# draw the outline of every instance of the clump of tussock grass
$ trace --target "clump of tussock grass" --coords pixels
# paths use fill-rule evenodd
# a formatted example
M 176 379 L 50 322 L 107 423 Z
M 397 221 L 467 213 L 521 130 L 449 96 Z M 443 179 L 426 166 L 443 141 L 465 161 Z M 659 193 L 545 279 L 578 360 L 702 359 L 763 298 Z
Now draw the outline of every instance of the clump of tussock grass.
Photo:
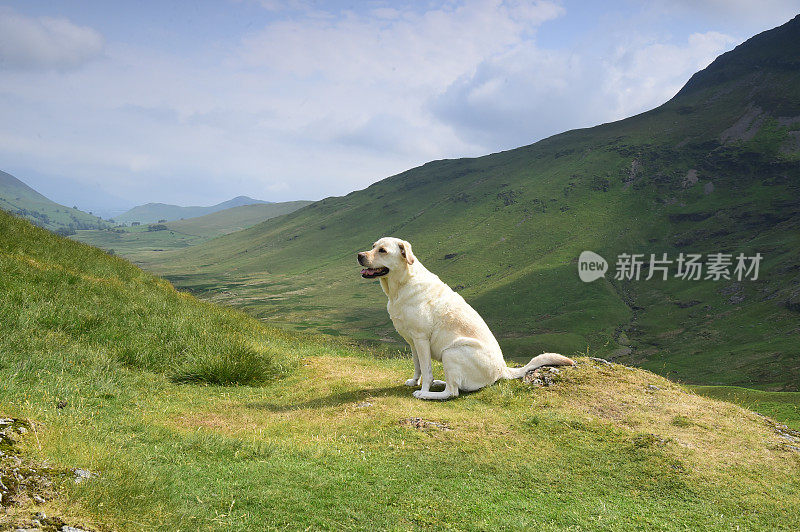
M 283 369 L 272 354 L 238 340 L 227 342 L 217 341 L 204 345 L 188 354 L 183 362 L 178 365 L 170 372 L 169 377 L 173 382 L 182 383 L 220 385 L 260 385 L 274 379 L 283 373 Z

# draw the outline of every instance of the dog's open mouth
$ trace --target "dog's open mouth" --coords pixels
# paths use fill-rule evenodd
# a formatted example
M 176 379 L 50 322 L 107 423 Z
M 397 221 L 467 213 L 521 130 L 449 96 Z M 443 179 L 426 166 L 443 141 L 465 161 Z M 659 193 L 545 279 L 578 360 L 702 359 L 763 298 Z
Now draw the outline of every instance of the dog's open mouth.
M 389 269 L 386 267 L 381 267 L 379 268 L 367 268 L 362 270 L 361 274 L 363 278 L 372 278 L 379 277 L 385 275 L 389 273 Z

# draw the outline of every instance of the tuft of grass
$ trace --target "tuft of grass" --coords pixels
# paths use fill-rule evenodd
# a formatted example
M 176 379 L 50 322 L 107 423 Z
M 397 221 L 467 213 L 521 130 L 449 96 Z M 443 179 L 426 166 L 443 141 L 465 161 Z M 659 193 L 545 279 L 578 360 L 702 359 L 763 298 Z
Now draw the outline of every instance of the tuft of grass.
M 169 373 L 169 377 L 173 382 L 184 383 L 220 385 L 224 386 L 233 384 L 248 385 L 260 385 L 282 375 L 283 368 L 275 362 L 275 356 L 262 350 L 257 349 L 240 341 L 235 340 L 230 342 L 222 342 L 216 341 L 211 345 L 206 345 L 187 354 L 184 361 Z

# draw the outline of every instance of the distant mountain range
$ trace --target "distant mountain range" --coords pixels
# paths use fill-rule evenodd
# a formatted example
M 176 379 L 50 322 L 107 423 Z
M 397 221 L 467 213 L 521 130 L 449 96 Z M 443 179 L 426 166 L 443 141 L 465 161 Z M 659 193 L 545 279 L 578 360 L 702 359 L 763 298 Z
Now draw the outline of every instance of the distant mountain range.
M 161 221 L 172 221 L 197 217 L 240 206 L 256 204 L 268 204 L 273 202 L 258 200 L 245 196 L 239 196 L 212 206 L 182 206 L 160 203 L 149 203 L 135 207 L 124 213 L 113 218 L 116 222 L 127 223 L 137 222 L 142 223 L 155 223 Z
M 11 213 L 25 218 L 41 227 L 66 234 L 81 229 L 97 229 L 108 225 L 100 218 L 77 209 L 65 206 L 52 201 L 9 173 L 0 171 L 0 208 Z
M 234 207 L 199 217 L 154 224 L 142 224 L 125 228 L 115 227 L 104 230 L 93 230 L 79 231 L 70 238 L 116 253 L 136 263 L 148 260 L 151 255 L 193 246 L 216 237 L 233 232 L 242 230 L 274 217 L 290 213 L 313 202 L 307 201 L 284 202 L 252 204 Z

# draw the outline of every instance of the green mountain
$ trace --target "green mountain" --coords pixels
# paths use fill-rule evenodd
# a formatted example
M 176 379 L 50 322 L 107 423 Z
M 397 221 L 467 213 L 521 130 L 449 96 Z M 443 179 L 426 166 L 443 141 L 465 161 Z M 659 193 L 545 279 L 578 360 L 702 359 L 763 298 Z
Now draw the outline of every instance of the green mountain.
M 52 201 L 36 191 L 11 174 L 0 171 L 0 209 L 25 218 L 39 226 L 51 230 L 66 233 L 79 229 L 101 228 L 107 226 L 100 218 L 76 209 L 64 206 Z
M 255 315 L 292 327 L 400 343 L 385 310 L 385 298 L 375 283 L 361 279 L 354 255 L 385 234 L 408 239 L 424 264 L 461 293 L 481 313 L 497 335 L 507 356 L 524 359 L 543 350 L 570 354 L 587 349 L 693 383 L 735 385 L 796 391 L 800 382 L 800 284 L 800 17 L 780 27 L 757 35 L 698 72 L 674 98 L 658 108 L 621 121 L 563 133 L 522 148 L 477 158 L 435 161 L 381 181 L 343 197 L 327 198 L 293 213 L 214 240 L 187 251 L 155 256 L 149 266 L 182 287 L 213 299 L 239 305 Z M 589 249 L 609 261 L 609 272 L 603 278 L 587 284 L 578 278 L 578 256 Z M 615 278 L 621 254 L 640 254 L 645 262 L 640 280 Z M 676 277 L 680 255 L 699 254 L 704 269 L 699 281 Z M 762 256 L 756 280 L 752 270 L 739 281 L 736 267 L 739 254 L 744 258 Z M 671 260 L 665 281 L 660 271 L 647 281 L 650 256 Z M 713 276 L 714 258 L 733 262 L 716 281 Z
M 149 203 L 135 207 L 115 218 L 116 222 L 130 223 L 134 222 L 145 223 L 155 223 L 161 220 L 171 221 L 202 216 L 235 207 L 253 204 L 267 204 L 272 202 L 252 199 L 246 196 L 239 196 L 212 206 L 191 206 L 185 207 L 160 203 Z
M 312 202 L 309 201 L 293 201 L 274 203 L 260 203 L 234 207 L 203 216 L 159 224 L 143 225 L 127 227 L 111 227 L 101 230 L 83 230 L 70 237 L 75 240 L 96 246 L 120 255 L 134 262 L 146 262 L 153 256 L 168 250 L 179 249 L 199 244 L 215 237 L 248 228 L 268 219 L 292 212 Z
M 379 530 L 396 529 L 633 530 L 797 530 L 800 525 L 798 433 L 738 406 L 701 397 L 649 372 L 579 357 L 579 365 L 550 375 L 552 385 L 537 387 L 518 380 L 506 381 L 446 403 L 419 401 L 403 383 L 413 366 L 409 358 L 390 357 L 341 341 L 292 333 L 267 326 L 241 312 L 201 302 L 119 258 L 63 238 L 0 211 L 0 497 L 0 530 L 67 530 L 66 524 L 85 530 Z

